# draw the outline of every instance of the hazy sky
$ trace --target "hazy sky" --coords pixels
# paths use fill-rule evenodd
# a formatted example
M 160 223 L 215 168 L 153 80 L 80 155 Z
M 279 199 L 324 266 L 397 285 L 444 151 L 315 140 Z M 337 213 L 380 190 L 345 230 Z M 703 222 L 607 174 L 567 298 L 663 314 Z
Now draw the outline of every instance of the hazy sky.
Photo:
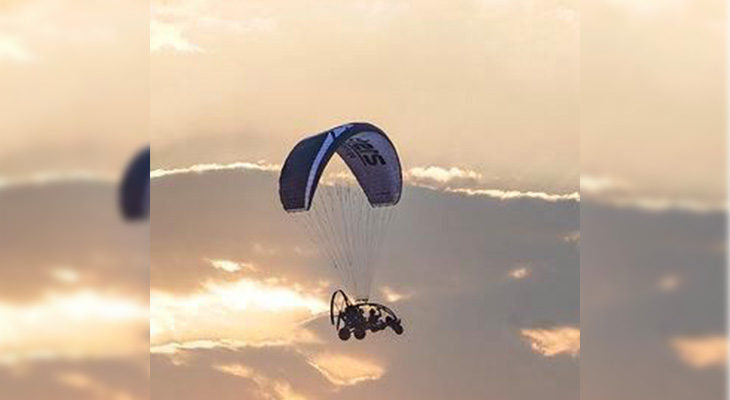
M 0 172 L 0 374 L 0 399 L 16 400 L 55 399 L 149 399 L 148 331 L 149 305 L 148 259 L 149 226 L 124 224 L 118 212 L 116 184 L 131 156 L 149 143 L 148 3 L 123 1 L 10 0 L 0 2 Z
M 725 98 L 724 7 L 715 0 L 632 1 L 603 0 L 580 4 L 572 0 L 368 0 L 134 1 L 0 0 L 0 219 L 0 365 L 0 399 L 265 399 L 292 400 L 397 398 L 438 399 L 648 399 L 721 398 L 726 363 L 724 214 L 716 205 L 724 199 Z M 372 298 L 392 305 L 405 320 L 405 336 L 384 332 L 361 341 L 340 342 L 325 317 L 331 292 L 338 287 L 337 275 L 279 207 L 276 184 L 279 166 L 298 139 L 349 121 L 371 121 L 388 132 L 401 153 L 407 185 L 382 268 L 376 274 Z M 124 225 L 116 212 L 116 183 L 129 157 L 151 142 L 153 170 L 152 224 Z M 581 351 L 581 325 L 589 334 L 587 355 Z
M 151 325 L 153 398 L 255 398 L 298 399 L 401 397 L 426 399 L 459 398 L 531 398 L 578 399 L 580 355 L 578 237 L 579 19 L 575 2 L 405 1 L 355 1 L 294 2 L 290 1 L 231 3 L 211 1 L 157 2 L 152 4 L 150 116 L 154 169 L 183 168 L 173 175 L 159 170 L 153 188 Z M 348 121 L 370 121 L 387 131 L 401 153 L 408 183 L 385 266 L 377 272 L 373 298 L 391 303 L 406 318 L 406 336 L 376 335 L 361 343 L 340 343 L 324 317 L 330 293 L 338 287 L 337 276 L 277 204 L 277 167 L 297 140 Z M 216 164 L 197 168 L 211 170 L 200 175 L 184 169 L 197 164 Z
M 323 1 L 305 3 L 285 0 L 236 3 L 213 1 L 154 2 L 152 6 L 151 39 L 150 119 L 154 151 L 153 164 L 159 167 L 184 166 L 197 163 L 265 160 L 279 164 L 296 139 L 350 121 L 370 121 L 382 127 L 396 140 L 407 167 L 434 165 L 476 170 L 489 187 L 532 189 L 563 193 L 578 190 L 579 17 L 574 2 L 517 0 L 508 2 L 472 0 L 446 1 Z
M 3 116 L 0 120 L 0 180 L 21 179 L 41 173 L 85 172 L 114 178 L 133 154 L 149 143 L 149 101 L 148 4 L 138 1 L 106 1 L 102 3 L 92 1 L 34 0 L 0 1 L 0 90 L 3 94 L 0 99 Z
M 580 149 L 582 174 L 606 178 L 630 188 L 640 196 L 677 200 L 689 200 L 717 205 L 725 202 L 726 171 L 727 67 L 727 29 L 726 2 L 717 0 L 667 1 L 602 0 L 582 2 L 580 65 L 581 81 L 581 126 Z

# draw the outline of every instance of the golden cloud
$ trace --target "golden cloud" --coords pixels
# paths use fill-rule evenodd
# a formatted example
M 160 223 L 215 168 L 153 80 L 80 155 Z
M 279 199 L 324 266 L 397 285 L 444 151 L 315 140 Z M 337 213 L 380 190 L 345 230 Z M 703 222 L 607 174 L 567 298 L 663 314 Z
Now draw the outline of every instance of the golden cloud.
M 680 287 L 682 282 L 680 277 L 675 274 L 669 274 L 660 278 L 657 284 L 660 291 L 667 292 L 672 292 L 676 290 Z
M 149 317 L 148 305 L 127 298 L 110 296 L 87 289 L 71 293 L 50 294 L 36 303 L 19 305 L 10 303 L 0 303 L 0 352 L 0 363 L 11 364 L 26 360 L 49 359 L 75 359 L 126 356 L 142 353 L 148 346 L 147 340 L 139 334 L 147 329 Z
M 414 293 L 409 291 L 410 292 L 397 291 L 391 287 L 387 286 L 384 286 L 380 289 L 381 293 L 388 302 L 393 303 L 400 301 L 407 300 L 413 297 Z
M 580 193 L 577 192 L 564 194 L 553 194 L 544 192 L 530 191 L 505 190 L 495 189 L 446 189 L 447 192 L 472 196 L 482 196 L 494 198 L 502 200 L 523 199 L 532 199 L 541 200 L 549 202 L 555 202 L 572 201 L 576 202 L 580 201 Z
M 550 329 L 525 329 L 521 330 L 521 334 L 530 344 L 533 351 L 546 357 L 551 357 L 563 354 L 575 357 L 580 356 L 580 329 L 573 327 L 558 327 Z
M 530 269 L 526 266 L 521 266 L 514 269 L 509 272 L 509 275 L 512 279 L 519 280 L 527 278 L 530 274 L 531 273 Z
M 308 363 L 316 369 L 333 384 L 337 386 L 352 386 L 367 381 L 380 379 L 385 373 L 385 368 L 374 361 L 368 360 L 362 358 L 341 354 L 323 353 L 309 359 Z
M 234 282 L 217 283 L 209 281 L 200 292 L 183 295 L 174 295 L 154 290 L 150 298 L 151 312 L 150 328 L 151 342 L 157 352 L 170 352 L 191 345 L 195 346 L 206 345 L 221 347 L 299 342 L 313 342 L 317 340 L 313 334 L 307 334 L 300 325 L 330 310 L 328 304 L 314 294 L 308 293 L 298 285 L 287 286 L 282 280 L 242 278 Z
M 242 270 L 247 270 L 252 272 L 256 272 L 256 268 L 252 264 L 248 263 L 234 261 L 228 260 L 210 260 L 209 258 L 208 262 L 213 266 L 213 268 L 221 270 L 232 273 L 238 272 Z
M 727 354 L 728 348 L 727 337 L 723 335 L 707 335 L 709 336 L 691 337 L 680 337 L 676 338 L 671 341 L 671 346 L 682 361 L 689 366 L 696 369 L 702 369 L 714 367 L 724 367 L 727 363 Z
M 411 180 L 419 181 L 422 180 L 431 180 L 442 184 L 446 184 L 458 180 L 472 180 L 476 181 L 481 179 L 482 175 L 476 171 L 466 170 L 454 167 L 446 168 L 435 166 L 430 166 L 428 167 L 418 167 L 412 168 L 408 171 L 407 176 Z
M 281 170 L 281 166 L 274 164 L 262 163 L 236 162 L 235 163 L 221 164 L 214 163 L 202 164 L 197 164 L 189 167 L 185 167 L 168 169 L 158 169 L 151 171 L 150 178 L 161 178 L 166 176 L 192 173 L 199 174 L 207 172 L 233 170 L 277 171 Z
M 216 370 L 226 374 L 241 378 L 249 379 L 256 383 L 261 394 L 265 398 L 275 400 L 306 400 L 306 397 L 296 392 L 289 383 L 282 380 L 273 379 L 257 372 L 253 369 L 245 365 L 239 364 L 224 364 L 215 366 Z

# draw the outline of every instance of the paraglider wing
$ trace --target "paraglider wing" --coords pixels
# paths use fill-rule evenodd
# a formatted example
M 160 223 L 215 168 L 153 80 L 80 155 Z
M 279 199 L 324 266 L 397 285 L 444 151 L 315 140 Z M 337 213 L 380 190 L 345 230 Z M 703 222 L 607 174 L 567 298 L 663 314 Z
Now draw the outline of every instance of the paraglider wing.
M 369 123 L 351 123 L 319 134 L 300 141 L 289 155 L 283 167 L 280 178 L 280 199 L 285 210 L 289 212 L 304 211 L 309 210 L 322 174 L 331 157 L 336 153 L 343 159 L 357 180 L 371 205 L 375 207 L 394 205 L 399 202 L 402 190 L 402 173 L 399 157 L 393 144 L 382 130 Z
M 129 220 L 144 220 L 149 219 L 150 199 L 150 150 L 147 148 L 134 158 L 127 169 L 120 187 L 120 204 L 123 216 Z
M 279 180 L 279 193 L 283 207 L 295 221 L 299 222 L 322 254 L 329 258 L 333 266 L 339 272 L 343 287 L 359 302 L 367 301 L 374 273 L 380 259 L 381 250 L 386 241 L 388 227 L 393 216 L 394 206 L 400 201 L 402 190 L 402 174 L 400 160 L 394 145 L 382 130 L 368 123 L 350 123 L 305 139 L 298 143 L 286 159 Z M 320 185 L 320 180 L 327 165 L 335 153 L 342 158 L 355 178 L 334 184 L 329 183 Z

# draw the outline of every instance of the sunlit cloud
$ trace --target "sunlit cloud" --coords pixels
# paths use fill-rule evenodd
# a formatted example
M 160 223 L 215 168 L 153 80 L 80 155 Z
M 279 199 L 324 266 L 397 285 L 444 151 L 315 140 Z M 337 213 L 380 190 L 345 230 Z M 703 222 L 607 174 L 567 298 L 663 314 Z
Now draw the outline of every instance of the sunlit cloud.
M 361 357 L 355 357 L 342 354 L 323 353 L 309 359 L 308 363 L 316 369 L 332 383 L 337 386 L 349 386 L 356 385 L 363 382 L 380 379 L 385 373 L 385 368 L 374 361 L 366 360 Z
M 651 212 L 665 212 L 680 211 L 696 213 L 706 213 L 723 212 L 726 208 L 725 203 L 711 203 L 687 199 L 662 198 L 658 197 L 641 197 L 636 196 L 610 199 L 607 202 L 613 205 L 621 207 L 639 209 Z
M 279 253 L 278 249 L 272 246 L 257 242 L 252 244 L 252 251 L 258 254 L 269 256 L 271 256 L 275 255 Z
M 70 388 L 87 393 L 98 399 L 121 400 L 131 400 L 136 397 L 122 390 L 110 386 L 82 372 L 67 371 L 61 372 L 55 375 L 55 380 L 59 383 Z
M 528 266 L 520 266 L 511 270 L 509 273 L 510 278 L 514 279 L 515 280 L 521 280 L 526 278 L 530 275 L 531 271 Z
M 79 282 L 80 276 L 77 271 L 67 267 L 61 267 L 54 269 L 51 273 L 53 278 L 57 281 L 66 284 L 74 284 Z
M 576 231 L 565 236 L 563 239 L 566 243 L 577 244 L 580 242 L 580 231 Z
M 681 285 L 681 280 L 679 276 L 675 274 L 668 274 L 658 279 L 657 286 L 661 291 L 666 292 L 672 292 L 677 290 Z
M 157 354 L 175 355 L 184 350 L 230 349 L 234 350 L 246 348 L 262 348 L 285 347 L 291 347 L 304 344 L 321 344 L 322 340 L 312 331 L 304 328 L 300 328 L 286 334 L 269 340 L 250 341 L 252 340 L 225 339 L 193 340 L 182 342 L 169 342 L 158 345 L 154 345 L 150 347 L 150 353 Z
M 634 186 L 624 180 L 610 176 L 592 175 L 583 174 L 580 178 L 581 193 L 594 201 L 604 203 L 623 208 L 639 209 L 644 211 L 655 212 L 681 211 L 701 213 L 723 211 L 727 208 L 724 202 L 718 203 L 699 201 L 694 199 L 666 196 L 649 195 L 642 193 L 641 188 Z
M 397 291 L 393 288 L 389 286 L 383 286 L 380 290 L 382 295 L 389 303 L 393 303 L 410 299 L 414 296 L 414 293 L 410 291 Z
M 406 174 L 406 178 L 410 183 L 419 184 L 455 185 L 462 186 L 469 183 L 473 184 L 482 179 L 482 175 L 475 171 L 462 169 L 454 167 L 446 168 L 435 166 L 430 166 L 426 167 L 419 167 L 411 168 Z
M 686 0 L 639 1 L 622 0 L 601 0 L 601 1 L 627 13 L 633 16 L 646 18 L 649 17 L 655 17 L 661 15 L 666 15 L 666 13 L 681 12 L 692 3 Z
M 496 189 L 448 189 L 445 191 L 452 193 L 461 194 L 469 196 L 483 196 L 502 200 L 525 199 L 532 199 L 541 200 L 549 202 L 580 202 L 580 193 L 575 192 L 566 194 L 554 194 L 542 192 L 532 191 L 502 190 Z
M 573 327 L 558 327 L 549 329 L 522 329 L 521 334 L 530 344 L 533 351 L 546 357 L 551 357 L 564 354 L 569 356 L 576 357 L 580 355 L 580 329 Z
M 457 194 L 469 196 L 483 196 L 502 200 L 525 199 L 533 199 L 551 202 L 580 202 L 580 193 L 557 194 L 535 191 L 468 188 L 458 186 L 470 186 L 482 176 L 477 172 L 455 168 L 427 167 L 425 168 L 413 168 L 405 175 L 406 183 L 416 186 Z M 212 163 L 198 164 L 188 167 L 165 169 L 158 169 L 151 171 L 151 178 L 161 178 L 166 176 L 192 173 L 197 174 L 216 171 L 247 170 L 273 172 L 281 171 L 281 165 L 262 162 L 237 162 L 225 164 Z M 352 180 L 352 173 L 338 171 L 327 174 L 323 179 L 323 184 L 332 184 L 346 180 Z
M 257 386 L 263 398 L 275 400 L 308 400 L 304 396 L 296 392 L 289 383 L 279 379 L 273 379 L 264 375 L 245 365 L 239 364 L 222 364 L 214 367 L 217 371 L 236 377 L 252 380 Z
M 207 260 L 213 268 L 227 272 L 233 273 L 238 272 L 242 270 L 248 270 L 246 271 L 256 272 L 257 270 L 252 264 L 248 263 L 234 261 L 228 260 Z
M 671 341 L 671 346 L 681 360 L 690 367 L 697 369 L 702 369 L 716 367 L 724 367 L 727 363 L 727 354 L 728 348 L 727 337 L 723 335 L 707 335 L 709 336 L 691 337 L 680 337 L 676 338 Z
M 50 294 L 33 304 L 24 304 L 0 303 L 0 351 L 0 364 L 39 359 L 72 359 L 123 356 L 135 354 L 148 346 L 146 338 L 141 337 L 140 332 L 147 330 L 149 314 L 147 305 L 128 298 L 107 295 L 86 289 L 72 293 Z
M 38 172 L 25 177 L 5 178 L 0 177 L 0 190 L 17 187 L 32 186 L 41 186 L 59 183 L 84 183 L 82 182 L 113 184 L 117 182 L 118 177 L 104 174 L 87 171 L 67 171 L 63 172 L 59 171 L 57 172 Z
M 236 163 L 222 164 L 211 163 L 205 164 L 198 164 L 188 167 L 168 169 L 158 169 L 151 171 L 151 178 L 159 178 L 172 175 L 187 174 L 193 173 L 198 174 L 209 172 L 218 171 L 243 170 L 268 171 L 279 171 L 281 166 L 275 164 L 242 162 L 234 162 Z
M 211 343 L 225 347 L 234 343 L 250 345 L 273 343 L 294 339 L 305 341 L 317 340 L 311 335 L 302 334 L 301 324 L 323 314 L 329 309 L 328 305 L 317 293 L 309 292 L 295 284 L 289 285 L 283 280 L 257 280 L 245 278 L 232 282 L 221 283 L 209 282 L 198 292 L 182 295 L 175 295 L 153 290 L 150 301 L 151 307 L 150 331 L 151 335 L 151 344 L 159 348 L 161 353 L 165 344 L 175 343 L 174 348 L 179 348 L 188 342 L 203 343 Z
M 181 53 L 200 53 L 204 51 L 201 47 L 189 41 L 184 35 L 182 27 L 178 25 L 155 20 L 150 20 L 150 52 L 158 52 L 168 50 Z
M 38 58 L 20 38 L 1 33 L 0 34 L 0 63 L 4 62 L 21 64 L 25 64 L 35 62 Z
M 594 194 L 627 190 L 630 186 L 625 182 L 613 177 L 602 175 L 596 175 L 582 174 L 580 177 L 580 189 L 583 194 Z
M 150 7 L 150 52 L 157 52 L 165 50 L 181 53 L 201 53 L 206 51 L 190 38 L 198 33 L 204 33 L 208 35 L 212 32 L 227 34 L 269 34 L 278 30 L 278 24 L 276 20 L 265 15 L 258 15 L 234 18 L 221 13 L 212 2 L 183 1 L 174 3 L 153 2 Z

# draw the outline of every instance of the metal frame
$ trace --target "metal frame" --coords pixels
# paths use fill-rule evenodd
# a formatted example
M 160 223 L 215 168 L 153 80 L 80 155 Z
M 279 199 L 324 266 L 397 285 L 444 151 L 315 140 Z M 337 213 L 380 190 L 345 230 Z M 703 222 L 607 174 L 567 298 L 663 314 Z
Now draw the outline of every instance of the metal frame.
M 363 302 L 357 303 L 351 301 L 344 291 L 340 289 L 334 292 L 331 298 L 330 311 L 330 321 L 338 332 L 341 328 L 343 311 L 348 307 L 353 306 L 362 309 L 366 314 L 371 309 L 377 309 L 380 313 L 392 318 L 394 324 L 401 324 L 401 319 L 397 316 L 393 310 L 386 306 L 378 303 L 368 302 Z M 340 296 L 342 299 L 341 303 L 337 305 L 336 301 Z

